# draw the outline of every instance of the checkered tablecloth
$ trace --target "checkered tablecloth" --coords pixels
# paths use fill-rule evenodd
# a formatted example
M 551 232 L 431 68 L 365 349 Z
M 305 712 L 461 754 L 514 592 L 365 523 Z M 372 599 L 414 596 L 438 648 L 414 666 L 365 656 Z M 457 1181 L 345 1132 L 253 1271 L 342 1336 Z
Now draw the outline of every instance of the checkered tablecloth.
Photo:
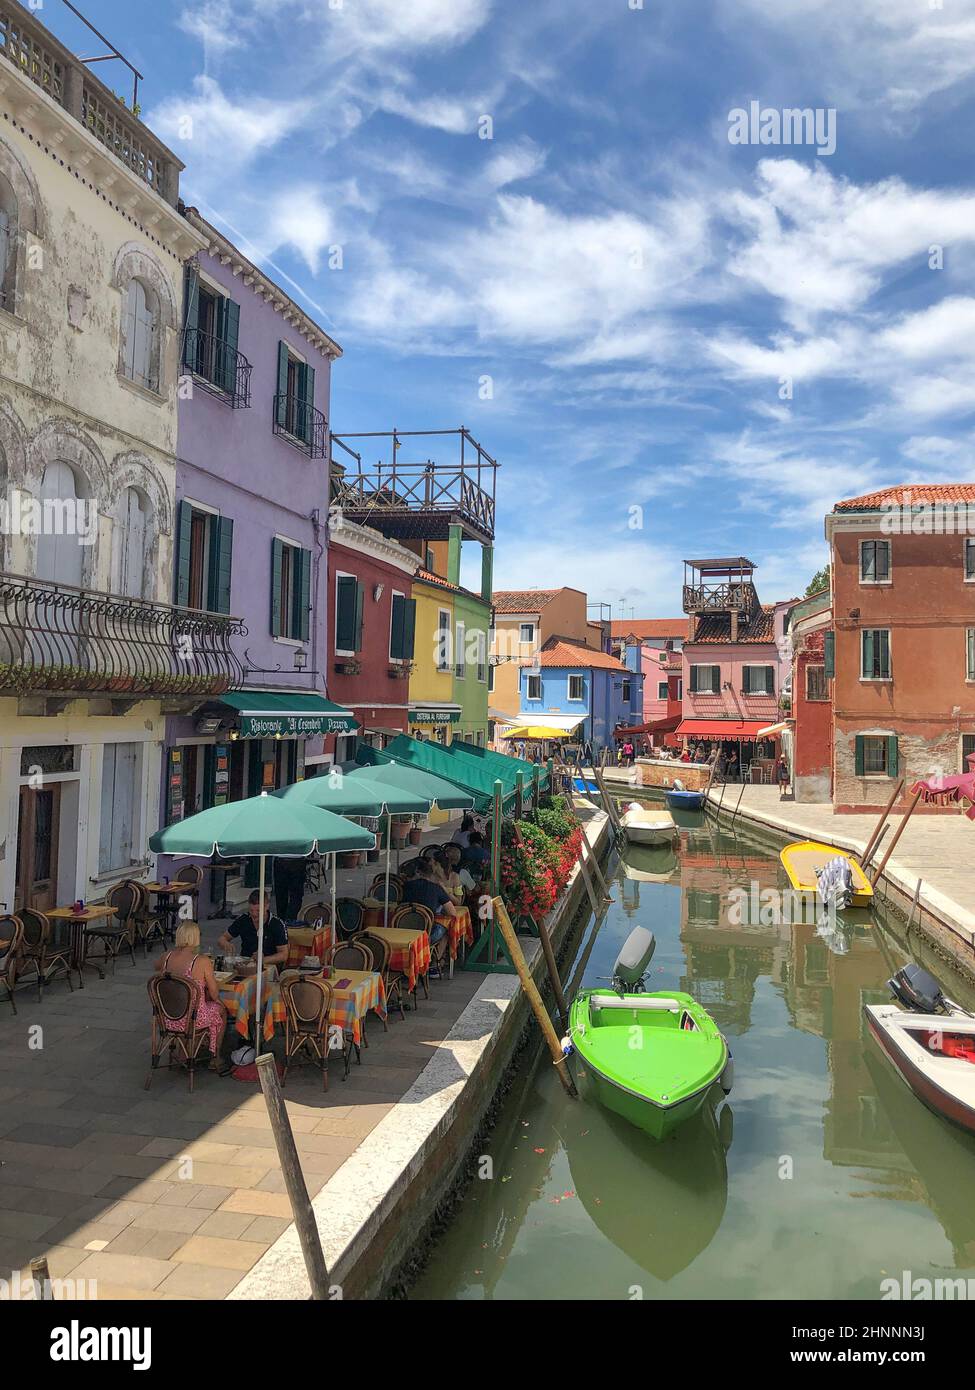
M 402 928 L 382 927 L 371 929 L 370 934 L 386 940 L 390 945 L 389 968 L 406 976 L 408 988 L 411 992 L 415 989 L 417 980 L 429 972 L 431 955 L 429 935 L 426 931 Z
M 458 916 L 443 915 L 437 917 L 436 921 L 446 927 L 448 932 L 450 945 L 450 955 L 452 960 L 456 959 L 459 946 L 463 940 L 469 947 L 474 941 L 473 927 L 469 910 L 465 907 L 458 907 Z
M 251 1024 L 255 1012 L 257 975 L 242 980 L 236 980 L 220 983 L 219 988 L 220 999 L 227 1010 L 229 1021 L 244 1039 L 251 1035 Z M 264 1018 L 263 1033 L 265 1041 L 270 1041 L 274 1033 L 275 1026 L 284 1022 L 285 1010 L 278 984 L 268 979 L 266 973 L 262 988 L 261 1007 Z
M 298 968 L 307 955 L 313 955 L 323 960 L 325 951 L 331 946 L 331 927 L 326 924 L 319 927 L 288 927 L 288 954 L 285 968 Z
M 329 1022 L 350 1033 L 357 1044 L 361 1042 L 361 1022 L 369 1011 L 374 1010 L 383 1020 L 387 1016 L 386 993 L 382 976 L 376 971 L 361 971 L 335 967 L 332 973 L 332 977 L 325 982 L 332 987 L 332 1005 L 329 1015 Z M 336 981 L 349 979 L 349 986 L 340 989 Z

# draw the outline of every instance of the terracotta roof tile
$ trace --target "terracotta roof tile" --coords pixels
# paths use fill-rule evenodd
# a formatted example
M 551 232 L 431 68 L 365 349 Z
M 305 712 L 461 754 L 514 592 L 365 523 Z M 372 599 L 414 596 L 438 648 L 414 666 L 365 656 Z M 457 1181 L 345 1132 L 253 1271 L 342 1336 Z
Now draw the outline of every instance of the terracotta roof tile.
M 975 483 L 955 483 L 949 484 L 927 483 L 916 483 L 892 487 L 837 502 L 834 507 L 834 512 L 845 511 L 877 510 L 884 507 L 921 505 L 938 502 L 959 503 L 975 503 Z
M 750 623 L 739 622 L 737 643 L 774 643 L 774 605 L 763 605 L 761 609 Z M 690 645 L 703 644 L 730 644 L 732 640 L 731 635 L 731 620 L 729 614 L 713 614 L 705 617 L 699 622 L 697 633 L 690 640 Z
M 523 591 L 494 591 L 493 602 L 497 613 L 530 613 L 538 611 L 558 595 L 566 590 L 562 588 L 544 590 L 540 589 Z
M 416 571 L 415 578 L 448 590 L 455 592 L 459 592 L 459 586 L 453 584 L 445 578 L 435 573 L 425 569 L 421 568 Z
M 550 648 L 544 650 L 538 655 L 542 667 L 572 667 L 605 669 L 617 671 L 628 671 L 621 661 L 606 653 L 594 649 L 559 641 Z
M 669 638 L 686 639 L 689 631 L 689 620 L 685 617 L 678 618 L 647 620 L 614 620 L 611 624 L 611 634 L 615 637 L 626 637 L 632 635 L 641 639 L 656 638 L 664 639 Z

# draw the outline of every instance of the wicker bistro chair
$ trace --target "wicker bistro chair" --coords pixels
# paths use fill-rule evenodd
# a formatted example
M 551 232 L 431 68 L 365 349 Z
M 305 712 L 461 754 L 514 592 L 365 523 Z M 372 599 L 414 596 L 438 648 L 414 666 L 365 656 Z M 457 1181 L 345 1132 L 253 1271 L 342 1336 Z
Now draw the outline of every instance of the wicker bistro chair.
M 341 897 L 336 900 L 336 935 L 339 940 L 348 940 L 353 937 L 362 929 L 365 911 L 361 902 L 357 899 Z
M 298 915 L 298 920 L 306 925 L 313 926 L 320 922 L 329 925 L 331 918 L 331 910 L 330 905 L 324 902 L 317 902 L 303 906 Z
M 197 1027 L 196 1016 L 201 1000 L 202 986 L 197 980 L 164 972 L 150 977 L 147 986 L 152 1012 L 151 1066 L 145 1082 L 145 1090 L 150 1089 L 153 1071 L 157 1068 L 162 1053 L 168 1048 L 168 1064 L 172 1067 L 175 1053 L 189 1074 L 189 1091 L 193 1092 L 195 1067 L 201 1053 L 209 1047 L 209 1031 L 207 1027 Z
M 401 903 L 403 895 L 404 881 L 398 873 L 390 873 L 389 885 L 390 902 Z M 374 878 L 367 896 L 380 901 L 384 901 L 385 895 L 385 874 L 377 874 Z
M 373 970 L 373 960 L 372 955 L 368 948 L 359 944 L 358 937 L 355 942 L 348 941 L 340 943 L 330 948 L 325 954 L 325 964 L 329 966 L 334 970 L 349 969 L 363 971 Z
M 146 896 L 140 885 L 132 880 L 127 880 L 113 886 L 106 894 L 105 903 L 116 908 L 116 916 L 112 920 L 112 924 L 124 930 L 127 935 L 130 946 L 139 938 L 142 942 L 145 956 L 147 954 L 147 941 L 149 933 L 145 911 Z
M 397 1008 L 405 1022 L 405 1014 L 403 1000 L 403 990 L 406 985 L 406 977 L 402 972 L 393 970 L 389 967 L 390 947 L 386 940 L 363 932 L 356 940 L 355 944 L 368 950 L 372 957 L 372 969 L 378 972 L 382 977 L 385 989 L 387 1006 Z M 387 1019 L 382 1019 L 384 1032 L 388 1031 Z
M 135 960 L 133 942 L 133 932 L 128 921 L 122 918 L 122 910 L 120 907 L 115 917 L 87 923 L 82 930 L 83 951 L 81 964 L 88 960 L 92 943 L 100 943 L 102 947 L 102 955 L 92 957 L 96 964 L 100 958 L 107 967 L 110 960 L 114 976 L 116 962 L 119 952 L 124 948 L 129 951 L 132 965 L 135 966 Z M 117 906 L 111 899 L 111 893 L 124 892 L 125 884 L 115 886 L 106 897 L 106 904 Z M 125 903 L 129 902 L 128 896 L 123 893 Z
M 56 938 L 53 923 L 43 914 L 35 909 L 23 908 L 18 915 L 23 927 L 21 964 L 33 968 L 37 976 L 39 1002 L 42 997 L 42 989 L 59 970 L 64 970 L 69 987 L 73 991 L 71 976 L 72 962 L 71 936 L 66 923 Z
M 131 925 L 135 938 L 143 945 L 144 957 L 148 956 L 149 945 L 157 941 L 165 948 L 166 936 L 170 926 L 169 912 L 152 907 L 149 893 L 143 885 L 134 880 L 127 880 L 123 886 L 133 889 L 137 897 L 137 901 L 131 915 Z M 111 893 L 106 896 L 106 901 L 112 902 Z
M 281 979 L 281 995 L 285 1008 L 285 1055 L 282 1079 L 282 1087 L 286 1084 L 288 1069 L 293 1059 L 303 1052 L 321 1068 L 324 1091 L 328 1089 L 328 1057 L 332 1035 L 329 1019 L 333 995 L 331 985 L 321 979 L 287 975 Z M 354 1044 L 343 1032 L 341 1053 L 344 1064 L 343 1081 L 348 1076 Z
M 405 903 L 393 913 L 390 925 L 394 928 L 417 930 L 423 930 L 430 933 L 435 923 L 435 918 L 433 913 L 430 909 L 419 903 Z M 425 998 L 429 998 L 429 991 L 426 976 L 422 976 L 419 981 L 423 986 Z M 414 988 L 414 1006 L 417 1001 L 416 990 Z
M 173 879 L 172 883 L 185 885 L 184 892 L 192 898 L 192 911 L 190 915 L 190 920 L 197 921 L 198 917 L 199 896 L 204 876 L 203 870 L 198 864 L 186 864 L 181 867 Z
M 22 949 L 23 933 L 23 924 L 17 916 L 0 917 L 0 984 L 5 986 L 14 1014 L 17 1013 L 14 991 Z

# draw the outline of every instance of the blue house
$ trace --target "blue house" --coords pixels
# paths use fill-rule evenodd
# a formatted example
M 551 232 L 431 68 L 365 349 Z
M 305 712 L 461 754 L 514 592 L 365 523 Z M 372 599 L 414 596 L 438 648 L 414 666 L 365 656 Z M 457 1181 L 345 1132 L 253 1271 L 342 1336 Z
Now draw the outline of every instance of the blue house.
M 616 658 L 604 652 L 557 639 L 539 653 L 537 667 L 523 667 L 520 674 L 520 699 L 519 722 L 551 725 L 573 733 L 576 741 L 590 742 L 595 753 L 606 747 L 613 748 L 613 730 L 642 722 L 642 672 L 630 669 Z

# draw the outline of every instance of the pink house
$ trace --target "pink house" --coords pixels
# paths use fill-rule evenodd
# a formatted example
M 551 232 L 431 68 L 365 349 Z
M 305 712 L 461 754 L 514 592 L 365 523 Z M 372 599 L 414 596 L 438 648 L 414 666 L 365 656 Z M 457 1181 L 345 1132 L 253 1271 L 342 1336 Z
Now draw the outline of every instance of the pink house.
M 622 657 L 626 648 L 639 647 L 639 668 L 643 674 L 643 718 L 646 740 L 657 745 L 678 742 L 673 734 L 682 712 L 683 663 L 681 650 L 690 626 L 686 617 L 677 619 L 621 620 L 612 622 L 613 647 Z M 632 660 L 625 663 L 632 667 Z

